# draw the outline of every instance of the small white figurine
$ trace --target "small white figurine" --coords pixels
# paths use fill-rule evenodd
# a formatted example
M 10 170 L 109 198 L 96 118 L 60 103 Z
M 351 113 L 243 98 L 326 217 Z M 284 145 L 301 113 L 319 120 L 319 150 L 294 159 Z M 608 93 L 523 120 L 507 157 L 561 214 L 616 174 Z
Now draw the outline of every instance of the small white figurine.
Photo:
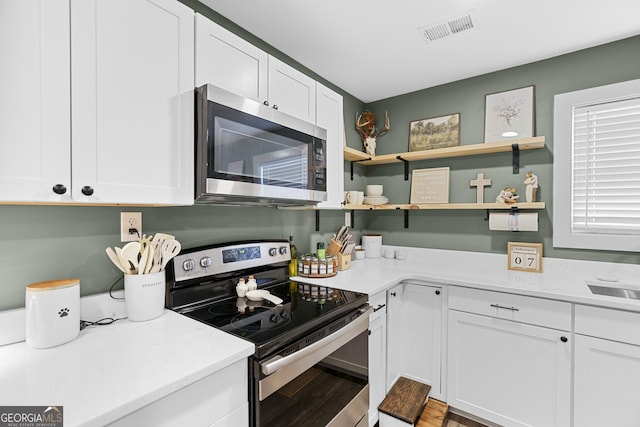
M 538 177 L 531 171 L 527 173 L 526 178 L 524 182 L 525 186 L 525 191 L 526 201 L 529 203 L 536 201 L 536 195 L 538 187 Z
M 517 189 L 508 187 L 500 191 L 499 195 L 496 198 L 496 202 L 499 203 L 505 203 L 510 204 L 518 202 L 519 196 L 515 194 Z

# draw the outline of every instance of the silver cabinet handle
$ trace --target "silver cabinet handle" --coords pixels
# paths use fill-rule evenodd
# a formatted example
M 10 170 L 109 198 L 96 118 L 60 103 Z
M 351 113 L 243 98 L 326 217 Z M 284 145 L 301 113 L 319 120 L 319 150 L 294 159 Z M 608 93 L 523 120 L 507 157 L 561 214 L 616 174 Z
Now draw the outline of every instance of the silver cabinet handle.
M 499 309 L 504 309 L 514 311 L 519 311 L 519 308 L 513 307 L 502 306 L 498 304 L 490 304 L 490 306 Z
M 288 365 L 305 358 L 314 359 L 314 362 L 305 368 L 305 370 L 309 368 L 336 350 L 362 332 L 368 330 L 369 322 L 369 315 L 374 310 L 370 307 L 363 311 L 360 317 L 332 334 L 296 352 L 284 357 L 277 355 L 260 364 L 263 375 L 269 375 Z

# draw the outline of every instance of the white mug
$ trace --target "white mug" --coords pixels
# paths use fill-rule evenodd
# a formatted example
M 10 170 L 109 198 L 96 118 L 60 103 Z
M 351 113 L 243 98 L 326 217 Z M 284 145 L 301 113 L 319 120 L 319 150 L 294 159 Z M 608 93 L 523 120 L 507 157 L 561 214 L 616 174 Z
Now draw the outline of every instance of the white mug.
M 349 204 L 358 204 L 358 191 L 348 191 L 346 197 L 346 203 Z

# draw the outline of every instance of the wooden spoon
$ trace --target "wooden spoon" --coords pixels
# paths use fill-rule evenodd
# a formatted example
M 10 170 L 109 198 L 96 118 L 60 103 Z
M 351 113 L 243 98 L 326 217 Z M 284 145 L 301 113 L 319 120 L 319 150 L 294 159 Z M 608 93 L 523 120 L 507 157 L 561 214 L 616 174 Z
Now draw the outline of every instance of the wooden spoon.
M 128 242 L 122 249 L 121 256 L 130 263 L 132 267 L 131 269 L 132 273 L 130 274 L 135 274 L 137 271 L 139 262 L 138 261 L 138 255 L 140 251 L 140 242 Z
M 122 263 L 115 252 L 111 247 L 106 247 L 106 252 L 109 258 L 116 267 L 124 273 L 126 273 L 126 272 L 122 264 Z

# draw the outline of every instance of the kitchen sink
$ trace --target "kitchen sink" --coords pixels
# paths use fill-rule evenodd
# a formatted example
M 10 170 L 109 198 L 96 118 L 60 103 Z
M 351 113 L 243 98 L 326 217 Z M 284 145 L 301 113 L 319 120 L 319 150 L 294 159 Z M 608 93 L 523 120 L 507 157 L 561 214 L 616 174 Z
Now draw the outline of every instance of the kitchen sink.
M 618 287 L 602 286 L 591 284 L 587 284 L 587 285 L 593 294 L 608 296 L 618 297 L 623 298 L 640 300 L 640 290 L 634 289 L 630 289 Z

